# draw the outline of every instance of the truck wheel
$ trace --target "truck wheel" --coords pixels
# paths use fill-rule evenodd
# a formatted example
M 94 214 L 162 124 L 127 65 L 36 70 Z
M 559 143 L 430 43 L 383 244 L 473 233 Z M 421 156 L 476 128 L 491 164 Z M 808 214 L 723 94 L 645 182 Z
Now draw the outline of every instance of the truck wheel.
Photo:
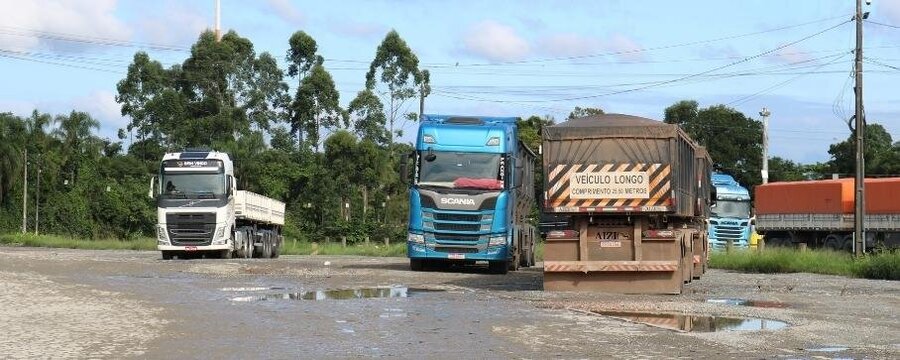
M 274 258 L 278 258 L 280 254 L 280 250 L 281 246 L 278 244 L 273 244 L 272 256 L 270 257 Z
M 512 259 L 507 261 L 507 266 L 509 271 L 517 271 L 519 268 L 521 264 L 521 256 L 518 252 Z
M 173 251 L 161 251 L 162 259 L 165 260 L 169 260 L 173 259 L 174 255 Z
M 420 271 L 424 270 L 425 260 L 423 259 L 410 259 L 410 267 L 411 271 Z
M 489 271 L 494 274 L 507 274 L 509 269 L 509 263 L 508 259 L 503 261 L 493 261 L 489 262 Z
M 221 250 L 219 254 L 219 258 L 224 259 L 230 259 L 233 257 L 233 253 L 232 250 Z
M 825 247 L 835 251 L 840 251 L 842 247 L 843 243 L 843 239 L 834 234 L 829 234 L 825 239 Z

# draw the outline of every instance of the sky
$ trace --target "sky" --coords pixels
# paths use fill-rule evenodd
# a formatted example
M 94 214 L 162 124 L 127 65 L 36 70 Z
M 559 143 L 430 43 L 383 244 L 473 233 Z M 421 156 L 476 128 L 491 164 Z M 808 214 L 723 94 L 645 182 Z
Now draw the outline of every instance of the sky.
M 854 112 L 852 68 L 855 27 L 850 21 L 856 6 L 853 0 L 743 1 L 483 1 L 371 0 L 367 1 L 221 0 L 221 28 L 234 31 L 253 42 L 257 53 L 270 52 L 283 64 L 290 34 L 302 29 L 316 40 L 345 106 L 364 85 L 365 73 L 384 34 L 394 28 L 419 57 L 421 67 L 430 70 L 433 92 L 426 100 L 426 113 L 503 116 L 549 115 L 561 122 L 575 106 L 603 108 L 607 113 L 624 113 L 662 120 L 665 108 L 685 98 L 698 101 L 701 107 L 726 104 L 756 119 L 763 106 L 770 110 L 769 129 L 770 154 L 803 163 L 828 161 L 828 145 L 848 138 L 847 120 Z M 115 100 L 117 82 L 123 78 L 135 51 L 145 51 L 166 66 L 183 62 L 201 31 L 214 26 L 214 0 L 0 0 L 0 80 L 0 111 L 28 115 L 33 109 L 54 114 L 86 110 L 101 122 L 100 136 L 115 139 L 117 130 L 128 124 Z M 900 0 L 874 0 L 864 31 L 864 102 L 869 123 L 881 123 L 896 141 L 900 140 L 900 97 L 895 85 L 900 78 Z M 400 123 L 409 142 L 416 123 Z M 417 111 L 417 102 L 410 101 L 408 111 Z M 297 79 L 285 78 L 295 88 Z

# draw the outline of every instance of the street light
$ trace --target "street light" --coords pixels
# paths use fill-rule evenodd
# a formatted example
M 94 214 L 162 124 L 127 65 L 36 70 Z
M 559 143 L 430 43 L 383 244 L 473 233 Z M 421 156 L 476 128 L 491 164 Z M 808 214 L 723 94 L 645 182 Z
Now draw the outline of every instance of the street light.
M 771 114 L 769 110 L 765 106 L 759 113 L 763 120 L 763 127 L 762 150 L 762 169 L 761 173 L 762 177 L 762 183 L 767 185 L 769 176 L 768 169 L 768 136 L 767 132 L 768 126 L 768 118 Z

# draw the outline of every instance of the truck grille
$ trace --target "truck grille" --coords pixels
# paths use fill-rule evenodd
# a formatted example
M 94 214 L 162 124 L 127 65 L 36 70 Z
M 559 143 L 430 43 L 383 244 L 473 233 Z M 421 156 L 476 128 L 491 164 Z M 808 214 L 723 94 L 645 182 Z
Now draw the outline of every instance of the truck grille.
M 175 214 L 167 214 L 166 217 L 167 222 L 166 226 L 169 238 L 173 246 L 205 246 L 211 244 L 216 229 L 215 218 L 215 213 L 177 213 Z
M 744 228 L 739 226 L 720 226 L 722 225 L 716 227 L 714 233 L 717 239 L 724 240 L 730 239 L 737 240 L 741 239 L 744 232 Z
M 470 223 L 446 223 L 434 222 L 434 229 L 438 231 L 457 231 L 476 232 L 481 229 L 481 224 L 477 223 L 472 224 Z
M 477 222 L 481 221 L 482 216 L 479 214 L 469 214 L 447 213 L 434 213 L 434 219 L 441 221 L 449 221 L 472 222 Z
M 457 241 L 476 242 L 480 239 L 480 235 L 474 234 L 475 235 L 464 234 L 452 234 L 434 233 L 433 235 L 435 240 L 440 241 Z

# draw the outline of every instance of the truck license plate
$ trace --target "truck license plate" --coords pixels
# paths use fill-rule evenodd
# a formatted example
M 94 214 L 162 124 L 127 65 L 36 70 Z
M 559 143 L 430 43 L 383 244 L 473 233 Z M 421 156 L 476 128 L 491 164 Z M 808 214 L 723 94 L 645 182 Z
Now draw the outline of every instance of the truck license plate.
M 622 245 L 620 241 L 600 241 L 600 247 L 603 248 L 618 248 L 622 247 Z
M 185 251 L 196 251 L 197 249 L 197 247 L 195 246 L 186 246 L 185 249 Z
M 450 259 L 465 259 L 465 254 L 459 253 L 452 253 L 448 255 L 449 260 Z

